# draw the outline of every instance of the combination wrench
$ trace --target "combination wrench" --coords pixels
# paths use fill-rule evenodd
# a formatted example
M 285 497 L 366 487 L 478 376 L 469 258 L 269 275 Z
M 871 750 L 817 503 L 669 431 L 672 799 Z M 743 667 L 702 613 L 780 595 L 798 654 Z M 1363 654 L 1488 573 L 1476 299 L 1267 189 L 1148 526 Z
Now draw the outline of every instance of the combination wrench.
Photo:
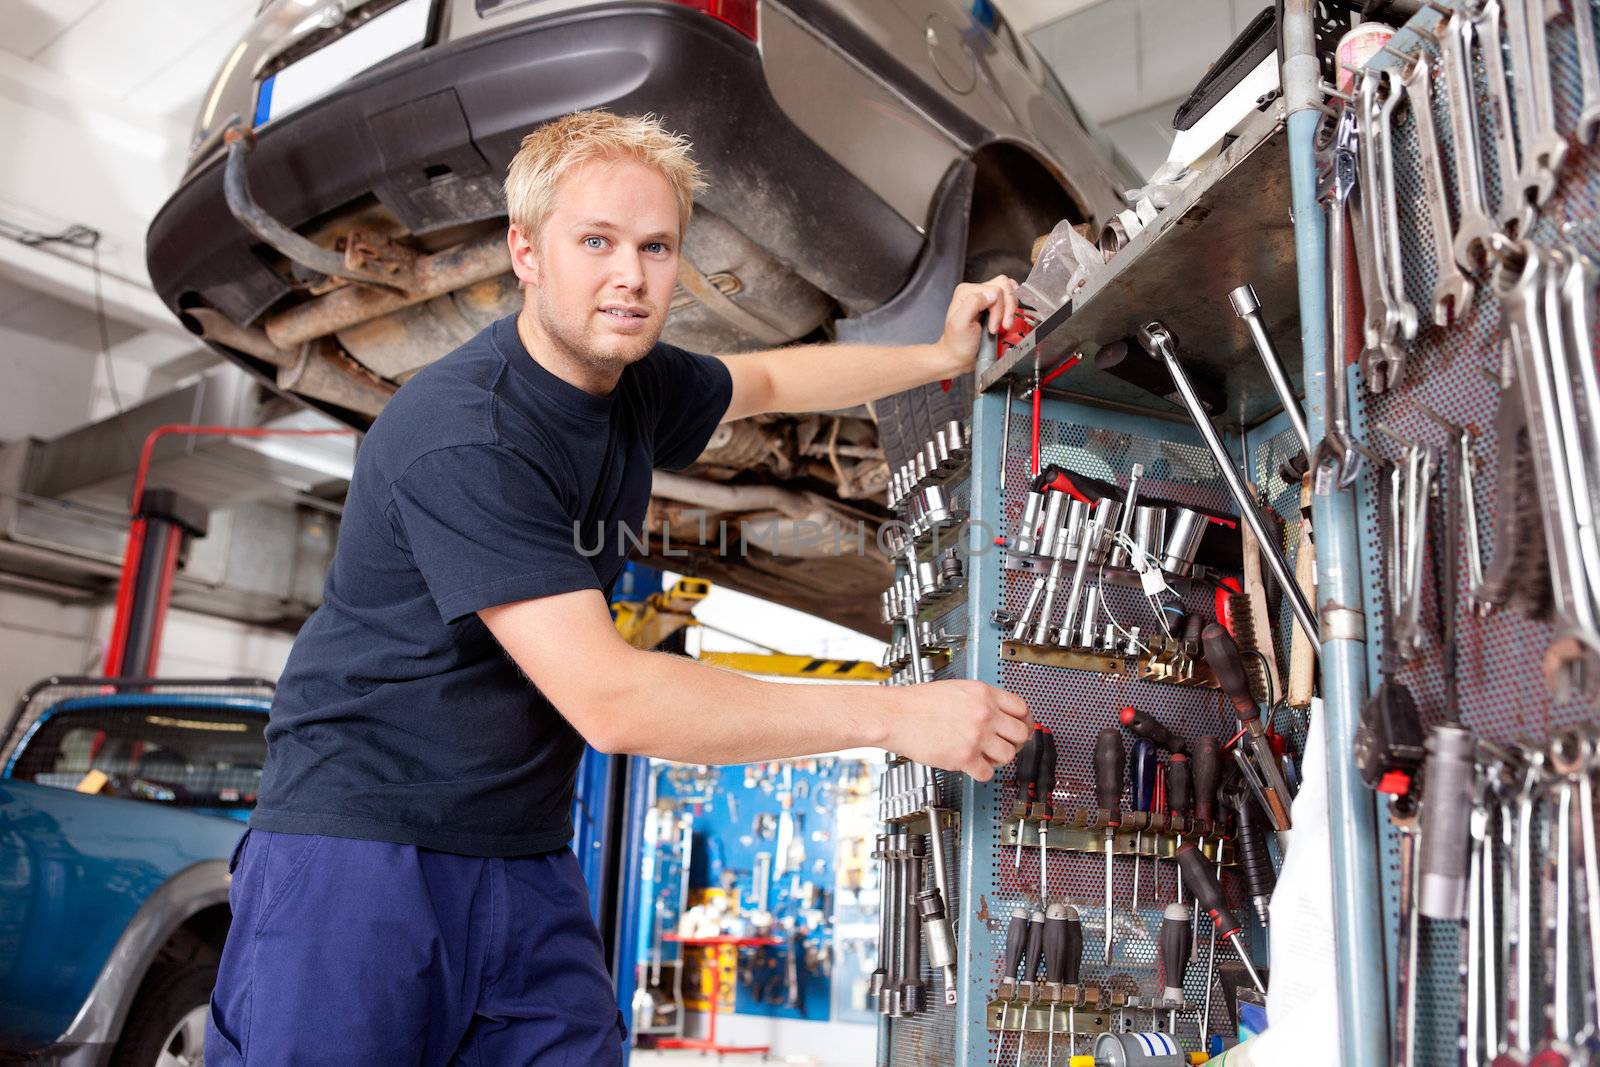
M 1397 341 L 1402 332 L 1404 314 L 1391 288 L 1394 275 L 1389 263 L 1389 239 L 1379 160 L 1382 150 L 1379 133 L 1381 108 L 1386 79 L 1377 70 L 1362 70 L 1355 95 L 1361 144 L 1357 156 L 1360 168 L 1358 224 L 1356 246 L 1365 314 L 1363 329 L 1364 346 L 1359 358 L 1362 375 L 1370 391 L 1379 394 L 1389 387 L 1404 362 L 1404 353 Z
M 1464 316 L 1471 303 L 1475 290 L 1473 283 L 1456 262 L 1452 250 L 1452 229 L 1448 203 L 1444 190 L 1444 174 L 1432 107 L 1432 61 L 1426 52 L 1419 52 L 1414 62 L 1403 76 L 1402 81 L 1416 126 L 1420 155 L 1420 167 L 1433 235 L 1439 277 L 1430 301 L 1433 324 L 1444 327 Z
M 1347 105 L 1339 116 L 1321 191 L 1328 205 L 1328 272 L 1330 280 L 1330 315 L 1325 366 L 1331 397 L 1326 433 L 1315 449 L 1312 465 L 1318 472 L 1319 493 L 1327 471 L 1337 488 L 1343 489 L 1355 484 L 1361 468 L 1361 457 L 1353 443 L 1345 362 L 1348 283 L 1346 275 L 1346 250 L 1351 202 L 1357 180 L 1357 154 L 1359 150 L 1353 106 Z
M 1501 27 L 1502 7 L 1500 0 L 1483 0 L 1472 20 L 1474 33 L 1485 68 L 1487 88 L 1494 103 L 1495 130 L 1494 143 L 1502 193 L 1500 209 L 1495 219 L 1507 233 L 1525 234 L 1536 218 L 1536 211 L 1532 203 L 1515 193 L 1517 176 L 1521 173 L 1512 107 L 1512 96 L 1504 62 Z
M 1473 24 L 1458 7 L 1449 16 L 1440 39 L 1442 73 L 1444 77 L 1456 164 L 1455 171 L 1460 215 L 1453 244 L 1455 262 L 1465 271 L 1474 270 L 1496 228 L 1488 208 L 1482 171 L 1470 56 L 1474 34 Z
M 1517 109 L 1520 170 L 1514 181 L 1523 199 L 1537 205 L 1546 203 L 1556 188 L 1556 175 L 1567 152 L 1567 143 L 1555 128 L 1548 53 L 1546 42 L 1543 0 L 1506 0 L 1506 28 L 1512 62 L 1511 78 Z

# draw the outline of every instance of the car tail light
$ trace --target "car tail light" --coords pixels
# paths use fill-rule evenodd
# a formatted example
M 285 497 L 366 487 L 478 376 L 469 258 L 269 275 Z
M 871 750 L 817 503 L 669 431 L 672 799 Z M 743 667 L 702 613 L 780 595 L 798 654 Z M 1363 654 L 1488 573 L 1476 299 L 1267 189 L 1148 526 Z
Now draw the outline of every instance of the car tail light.
M 704 13 L 732 27 L 752 41 L 759 40 L 757 7 L 759 0 L 673 0 L 679 4 Z

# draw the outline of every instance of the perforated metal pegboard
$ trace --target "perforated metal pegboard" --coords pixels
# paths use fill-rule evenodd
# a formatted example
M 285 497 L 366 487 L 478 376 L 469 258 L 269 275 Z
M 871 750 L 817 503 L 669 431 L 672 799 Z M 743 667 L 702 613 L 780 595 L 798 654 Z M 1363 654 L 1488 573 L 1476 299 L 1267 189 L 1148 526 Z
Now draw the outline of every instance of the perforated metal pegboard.
M 966 668 L 1023 696 L 1037 720 L 1050 727 L 1058 742 L 1058 775 L 1053 800 L 1058 807 L 1094 807 L 1091 764 L 1094 735 L 1126 704 L 1140 706 L 1186 736 L 1229 733 L 1233 720 L 1216 691 L 1186 689 L 1097 674 L 1000 660 L 1001 631 L 987 618 L 995 607 L 1019 608 L 1033 574 L 1001 567 L 997 551 L 973 560 L 971 566 L 997 580 L 976 586 L 967 606 L 973 644 Z M 997 988 L 1006 922 L 1014 906 L 1039 906 L 1039 850 L 1025 847 L 1018 867 L 1013 849 L 997 846 L 1017 792 L 1013 773 L 1006 767 L 993 782 L 967 785 L 960 856 L 964 883 L 975 888 L 959 905 L 969 969 L 963 989 L 969 1005 L 954 1017 L 935 1012 L 891 1027 L 892 1064 L 994 1063 L 1003 1043 L 1006 1057 L 1018 1055 L 1016 1034 L 994 1035 L 981 1025 L 979 1005 Z M 1227 512 L 1233 505 L 1208 454 L 1185 425 L 1047 400 L 1041 431 L 1041 460 L 1125 486 L 1133 463 L 1146 467 L 1140 493 Z M 1085 928 L 1084 980 L 1150 996 L 1162 983 L 1154 937 L 1163 906 L 1175 897 L 1175 867 L 1147 859 L 1141 863 L 1141 904 L 1137 919 L 1129 915 L 1134 867 L 1126 856 L 1115 859 L 1116 943 L 1112 966 L 1103 964 L 1103 858 L 1053 851 L 1046 868 L 1049 899 L 1077 906 Z M 999 464 L 976 473 L 985 490 L 973 493 L 972 515 L 982 529 L 1008 534 L 1018 515 L 1029 474 L 1028 416 L 1020 404 L 1012 413 L 1003 514 L 995 487 Z M 1138 590 L 1106 585 L 1110 613 L 1125 627 L 1138 625 L 1145 634 L 1158 627 L 1153 610 Z M 1187 970 L 1186 995 L 1197 1006 L 1204 996 L 1206 938 L 1202 932 L 1199 955 Z M 998 456 L 999 421 L 977 420 L 975 456 Z M 1183 595 L 1185 606 L 1211 614 L 1211 588 L 1197 584 Z M 1140 1028 L 1167 1029 L 1167 1013 L 1127 1012 L 1127 1022 Z M 1231 904 L 1244 917 L 1242 891 L 1229 871 L 1223 881 Z M 1197 1048 L 1195 1012 L 1179 1020 L 1179 1036 Z M 1044 1056 L 1045 1036 L 1030 1035 L 1022 1058 Z M 1211 1032 L 1226 1030 L 1220 990 L 1213 1005 Z M 1263 934 L 1251 931 L 1258 962 L 1265 958 Z M 1055 1053 L 1065 1057 L 1071 1042 L 1058 1038 Z M 1218 959 L 1225 962 L 1232 950 L 1222 945 Z M 940 676 L 962 671 L 955 663 Z
M 1405 378 L 1398 388 L 1376 397 L 1365 391 L 1358 374 L 1351 375 L 1356 433 L 1368 445 L 1391 460 L 1401 455 L 1401 445 L 1377 430 L 1379 424 L 1448 452 L 1447 431 L 1424 414 L 1423 405 L 1474 431 L 1480 542 L 1486 563 L 1498 552 L 1516 547 L 1494 545 L 1493 523 L 1502 504 L 1495 487 L 1504 455 L 1494 430 L 1500 390 L 1490 375 L 1499 367 L 1502 332 L 1500 304 L 1480 269 L 1473 304 L 1457 323 L 1445 329 L 1429 324 L 1429 311 L 1437 270 L 1412 117 L 1402 108 L 1395 127 L 1396 182 L 1408 298 L 1417 305 L 1423 324 L 1408 352 Z M 1593 709 L 1580 701 L 1555 702 L 1545 685 L 1539 663 L 1552 634 L 1548 623 L 1503 610 L 1481 619 L 1467 606 L 1465 561 L 1443 559 L 1443 506 L 1438 506 L 1430 532 L 1432 573 L 1424 578 L 1421 652 L 1395 669 L 1394 679 L 1409 688 L 1428 726 L 1443 719 L 1445 686 L 1437 582 L 1453 581 L 1457 588 L 1457 680 L 1462 721 L 1487 740 L 1545 739 L 1555 728 L 1594 716 Z M 1421 1067 L 1455 1065 L 1463 993 L 1457 970 L 1462 949 L 1455 924 L 1422 921 L 1419 951 L 1416 1063 Z M 1591 256 L 1599 256 L 1600 153 L 1573 142 L 1564 164 L 1560 189 L 1542 211 L 1531 236 L 1540 243 L 1564 242 Z M 1385 614 L 1383 552 L 1387 528 L 1374 471 L 1366 472 L 1357 489 L 1368 628 L 1369 672 L 1377 685 Z M 1597 6 L 1577 0 L 1548 26 L 1558 128 L 1571 132 L 1578 109 L 1579 77 L 1571 10 L 1593 20 Z M 1480 59 L 1475 73 L 1485 178 L 1491 207 L 1498 207 L 1504 193 L 1491 145 L 1496 121 Z M 1383 830 L 1386 934 L 1392 979 L 1398 928 L 1398 837 L 1386 821 Z M 1441 85 L 1435 82 L 1433 111 L 1448 176 L 1457 162 Z M 1408 54 L 1423 46 L 1437 60 L 1437 47 L 1406 31 L 1394 43 Z M 1453 181 L 1446 179 L 1453 217 L 1459 217 Z M 1375 65 L 1399 66 L 1399 59 L 1383 56 Z M 1436 17 L 1425 13 L 1418 21 L 1429 26 Z

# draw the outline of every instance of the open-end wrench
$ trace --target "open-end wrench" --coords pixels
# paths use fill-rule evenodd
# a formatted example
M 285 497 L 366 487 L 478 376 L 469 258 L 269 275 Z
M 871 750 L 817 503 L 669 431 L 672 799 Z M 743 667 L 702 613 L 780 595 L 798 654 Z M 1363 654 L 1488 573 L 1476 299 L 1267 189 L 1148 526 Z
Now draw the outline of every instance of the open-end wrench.
M 1575 251 L 1564 254 L 1567 261 L 1564 275 L 1559 279 L 1559 296 L 1555 313 L 1563 331 L 1576 409 L 1575 414 L 1585 444 L 1580 458 L 1584 466 L 1587 496 L 1592 507 L 1600 508 L 1600 378 L 1593 343 L 1595 327 L 1594 296 L 1600 271 L 1590 259 Z M 1586 558 L 1590 570 L 1588 576 L 1594 598 L 1600 605 L 1600 544 L 1589 546 L 1597 554 Z M 1592 531 L 1600 543 L 1600 527 Z
M 1380 101 L 1385 79 L 1375 70 L 1363 70 L 1357 83 L 1356 104 L 1361 144 L 1357 157 L 1360 168 L 1359 192 L 1360 208 L 1357 218 L 1356 247 L 1365 314 L 1360 362 L 1363 379 L 1371 392 L 1380 393 L 1388 388 L 1392 368 L 1403 367 L 1404 355 L 1396 340 L 1401 334 L 1402 314 L 1390 290 L 1392 274 L 1389 265 L 1382 186 L 1378 162 L 1381 151 L 1378 137 Z
M 1520 189 L 1522 198 L 1538 205 L 1546 203 L 1556 188 L 1556 175 L 1567 152 L 1567 143 L 1555 128 L 1548 53 L 1546 42 L 1543 0 L 1505 0 L 1506 27 L 1512 62 L 1511 78 L 1517 107 L 1520 171 L 1513 184 Z
M 1577 838 L 1573 812 L 1581 778 L 1588 773 L 1583 742 L 1576 732 L 1566 731 L 1551 739 L 1547 752 L 1548 764 L 1557 777 L 1555 785 L 1556 815 L 1553 867 L 1554 885 L 1553 975 L 1552 986 L 1550 1058 L 1563 1057 L 1560 1062 L 1579 1062 L 1574 1054 L 1578 1037 L 1571 1010 L 1573 957 L 1574 883 L 1578 874 L 1574 866 L 1574 853 L 1582 855 L 1583 845 Z
M 1582 88 L 1581 102 L 1575 132 L 1580 141 L 1585 144 L 1593 144 L 1600 127 L 1600 63 L 1593 20 L 1592 5 L 1582 0 L 1573 0 L 1571 7 L 1576 36 Z
M 1420 157 L 1419 162 L 1434 240 L 1434 246 L 1438 269 L 1438 279 L 1431 298 L 1431 317 L 1436 326 L 1447 326 L 1464 315 L 1471 303 L 1476 287 L 1456 262 L 1452 250 L 1452 230 L 1448 202 L 1444 190 L 1444 174 L 1431 100 L 1432 61 L 1427 52 L 1419 52 L 1402 79 L 1416 127 Z
M 1357 180 L 1358 143 L 1353 105 L 1346 105 L 1338 121 L 1328 164 L 1322 179 L 1322 191 L 1328 205 L 1328 273 L 1330 281 L 1330 315 L 1325 366 L 1331 398 L 1325 435 L 1318 443 L 1311 461 L 1319 488 L 1328 476 L 1339 490 L 1353 486 L 1361 469 L 1361 456 L 1353 444 L 1345 360 L 1347 307 L 1349 284 L 1346 272 L 1346 249 L 1351 201 Z
M 1512 90 L 1507 78 L 1502 47 L 1501 17 L 1503 8 L 1500 0 L 1482 0 L 1473 19 L 1473 27 L 1480 54 L 1484 64 L 1488 92 L 1494 103 L 1495 133 L 1493 140 L 1500 177 L 1501 203 L 1496 220 L 1507 233 L 1525 234 L 1535 220 L 1536 210 L 1532 202 L 1520 195 L 1516 183 L 1521 168 L 1512 109 Z
M 1508 1041 L 1519 1062 L 1525 1064 L 1530 1060 L 1535 1037 L 1533 1017 L 1535 996 L 1534 981 L 1536 947 L 1533 926 L 1533 899 L 1536 888 L 1533 871 L 1533 840 L 1535 811 L 1544 780 L 1544 753 L 1538 750 L 1529 750 L 1518 795 L 1515 842 L 1516 917 L 1513 932 L 1513 951 L 1509 954 L 1515 973 L 1514 1009 L 1508 1021 Z
M 1384 69 L 1378 72 L 1380 88 L 1375 128 L 1372 140 L 1378 151 L 1376 162 L 1380 182 L 1385 260 L 1388 271 L 1388 295 L 1400 337 L 1408 341 L 1415 338 L 1419 324 L 1417 310 L 1405 293 L 1405 265 L 1400 235 L 1393 147 L 1393 116 L 1405 95 L 1402 79 L 1392 70 Z M 1396 365 L 1389 369 L 1386 387 L 1393 388 L 1400 380 L 1402 365 Z
M 1549 562 L 1557 632 L 1543 659 L 1546 682 L 1560 699 L 1579 691 L 1592 701 L 1600 694 L 1600 634 L 1596 634 L 1595 602 L 1584 579 L 1585 567 L 1577 531 L 1579 522 L 1565 450 L 1556 390 L 1569 388 L 1569 382 L 1555 382 L 1550 347 L 1555 338 L 1550 333 L 1544 312 L 1544 276 L 1549 267 L 1547 252 L 1530 242 L 1523 242 L 1493 272 L 1493 285 L 1503 304 L 1505 329 L 1514 360 L 1517 385 L 1532 451 Z
M 1471 60 L 1474 25 L 1458 7 L 1448 18 L 1440 38 L 1441 67 L 1445 82 L 1454 147 L 1459 216 L 1453 247 L 1456 262 L 1464 270 L 1473 271 L 1496 227 L 1489 213 L 1482 174 Z
M 1574 501 L 1578 545 L 1583 566 L 1584 585 L 1591 602 L 1600 606 L 1600 532 L 1597 528 L 1595 507 L 1600 503 L 1600 482 L 1595 481 L 1594 450 L 1599 446 L 1594 419 L 1600 416 L 1600 384 L 1596 384 L 1592 355 L 1585 347 L 1588 365 L 1571 350 L 1578 340 L 1572 333 L 1566 307 L 1566 282 L 1575 259 L 1561 248 L 1551 247 L 1545 250 L 1550 261 L 1543 278 L 1544 317 L 1547 330 L 1561 442 Z M 1597 386 L 1592 390 L 1585 388 L 1585 382 Z

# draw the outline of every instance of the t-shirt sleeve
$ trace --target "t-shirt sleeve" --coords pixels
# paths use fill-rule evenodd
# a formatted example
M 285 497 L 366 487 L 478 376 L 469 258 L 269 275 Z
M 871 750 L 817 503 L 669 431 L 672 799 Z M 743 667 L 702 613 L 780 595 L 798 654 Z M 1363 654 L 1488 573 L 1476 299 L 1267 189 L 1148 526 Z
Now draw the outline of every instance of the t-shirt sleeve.
M 551 473 L 518 452 L 500 445 L 443 448 L 418 458 L 391 486 L 390 516 L 444 621 L 448 624 L 483 608 L 600 586 L 595 570 L 580 550 L 573 520 Z
M 656 418 L 653 463 L 656 468 L 681 471 L 700 455 L 727 409 L 732 397 L 732 379 L 727 367 L 720 359 L 691 352 L 661 343 L 646 358 Z

